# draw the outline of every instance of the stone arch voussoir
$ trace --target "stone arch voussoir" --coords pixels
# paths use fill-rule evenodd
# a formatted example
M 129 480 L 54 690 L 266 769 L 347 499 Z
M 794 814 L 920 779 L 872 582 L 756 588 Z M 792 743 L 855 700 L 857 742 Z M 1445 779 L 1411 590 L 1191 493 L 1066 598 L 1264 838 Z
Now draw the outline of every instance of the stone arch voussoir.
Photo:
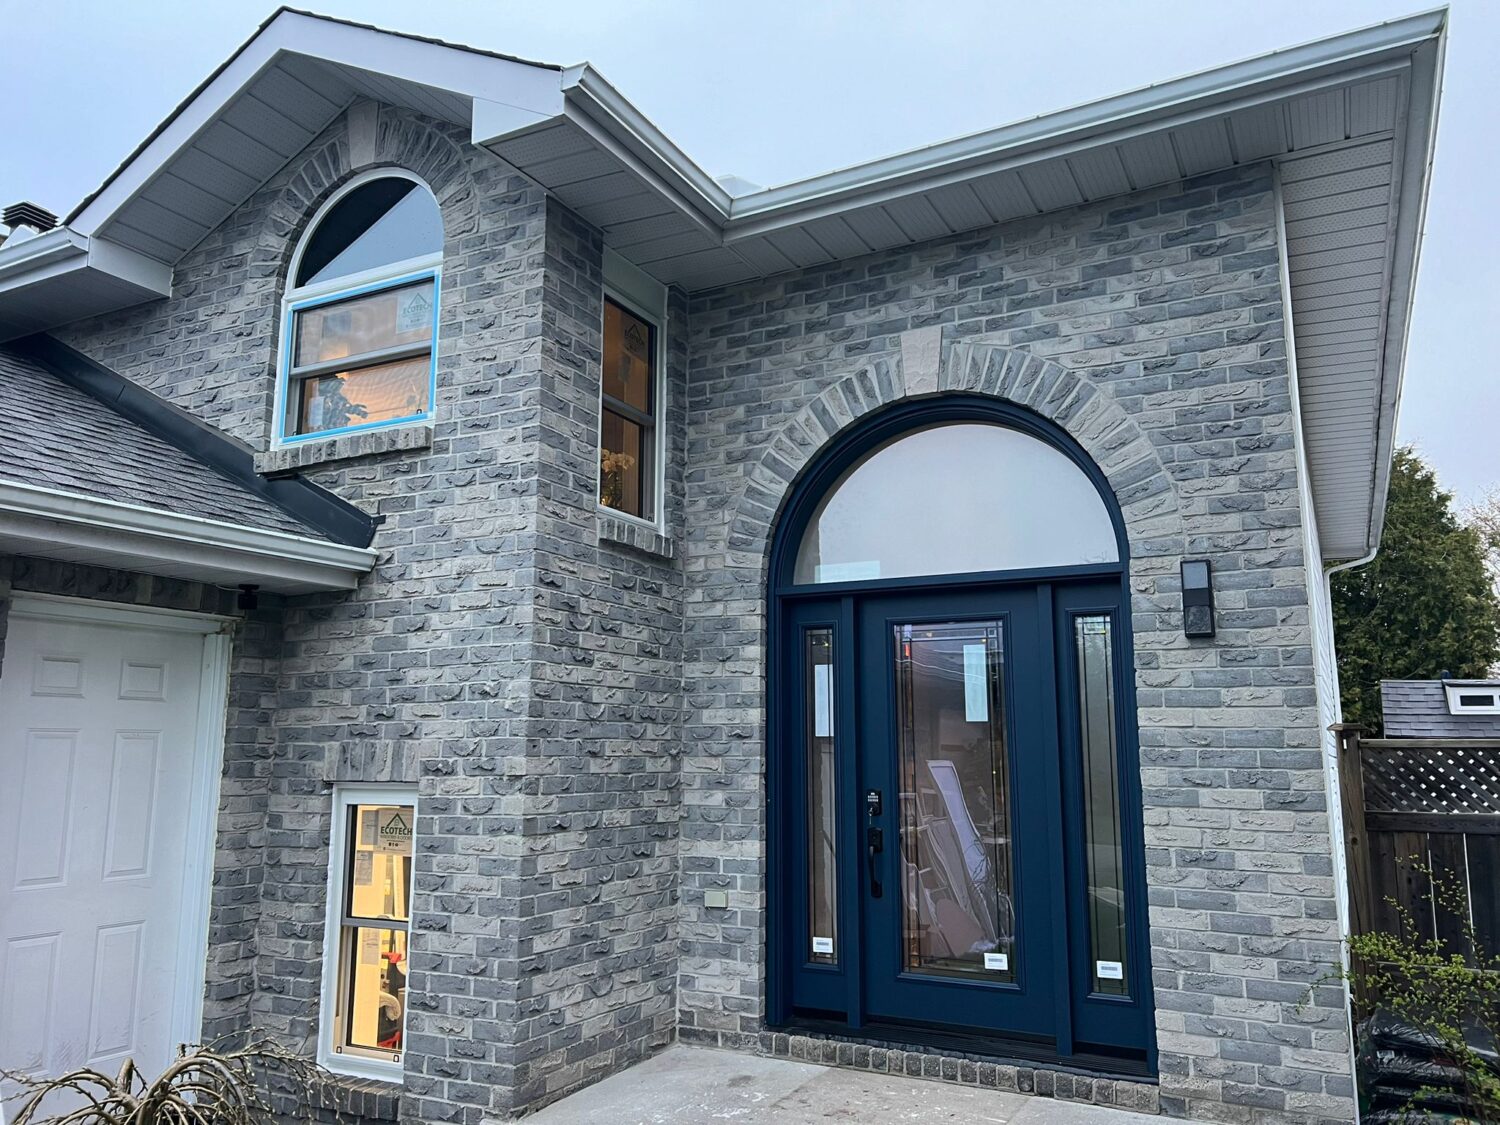
M 476 228 L 480 197 L 472 169 L 460 144 L 444 125 L 395 107 L 357 102 L 340 120 L 343 128 L 333 128 L 299 157 L 296 171 L 270 202 L 258 242 L 258 259 L 275 264 L 277 276 L 283 280 L 296 246 L 316 212 L 329 196 L 356 174 L 384 167 L 404 170 L 424 180 L 438 200 L 443 220 L 445 244 L 449 247 Z M 352 135 L 358 129 L 369 134 L 361 140 Z

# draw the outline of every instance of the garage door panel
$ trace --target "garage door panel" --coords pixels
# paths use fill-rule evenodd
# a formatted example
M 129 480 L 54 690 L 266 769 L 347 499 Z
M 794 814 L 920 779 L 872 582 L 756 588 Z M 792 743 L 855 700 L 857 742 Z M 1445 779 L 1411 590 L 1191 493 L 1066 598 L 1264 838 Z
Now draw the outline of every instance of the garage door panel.
M 88 1064 L 94 1067 L 112 1060 L 142 1055 L 142 979 L 146 949 L 144 919 L 99 927 L 96 937 L 91 995 L 89 999 L 90 1023 Z
M 151 873 L 152 846 L 157 816 L 157 794 L 161 784 L 160 757 L 162 735 L 161 731 L 122 731 L 116 733 L 110 780 L 107 827 L 105 833 L 103 875 L 104 880 L 145 877 Z
M 21 891 L 63 887 L 67 884 L 79 732 L 75 730 L 25 730 L 20 766 L 19 805 L 14 822 L 16 826 L 14 889 Z
M 164 661 L 150 661 L 126 659 L 121 664 L 119 698 L 123 700 L 131 700 L 165 702 L 168 679 L 168 664 Z
M 5 972 L 0 994 L 0 1054 L 9 1068 L 26 1073 L 39 1073 L 48 1067 L 47 1048 L 51 1040 L 50 1022 L 55 1003 L 61 960 L 61 933 L 49 933 L 11 939 L 5 945 Z
M 82 656 L 53 653 L 35 653 L 32 695 L 48 697 L 82 697 L 84 693 L 84 660 Z

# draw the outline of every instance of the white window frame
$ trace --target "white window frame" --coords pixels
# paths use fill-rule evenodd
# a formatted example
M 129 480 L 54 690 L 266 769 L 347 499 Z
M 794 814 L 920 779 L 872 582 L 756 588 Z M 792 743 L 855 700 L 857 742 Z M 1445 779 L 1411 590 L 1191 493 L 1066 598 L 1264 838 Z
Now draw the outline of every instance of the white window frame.
M 1492 682 L 1461 682 L 1445 681 L 1443 685 L 1449 714 L 1457 716 L 1466 715 L 1491 715 L 1500 714 L 1500 685 Z M 1466 695 L 1489 695 L 1492 701 L 1490 705 L 1467 705 L 1460 702 L 1460 697 Z
M 402 1052 L 371 1051 L 356 1047 L 335 1048 L 346 996 L 343 908 L 346 900 L 350 842 L 348 828 L 351 808 L 360 805 L 411 805 L 414 819 L 417 814 L 417 791 L 415 785 L 338 785 L 333 789 L 321 989 L 317 1057 L 318 1064 L 335 1073 L 399 1084 L 403 1079 Z M 412 912 L 408 903 L 408 951 L 410 946 Z M 406 1015 L 403 1009 L 403 1029 Z
M 379 168 L 360 173 L 338 189 L 318 209 L 304 231 L 289 264 L 281 305 L 281 330 L 277 356 L 271 448 L 282 448 L 371 430 L 400 428 L 430 423 L 435 415 L 437 394 L 436 377 L 440 317 L 442 252 L 415 257 L 320 283 L 294 286 L 306 250 L 326 216 L 350 193 L 365 184 L 378 179 L 406 179 L 436 197 L 422 178 L 400 168 Z M 430 353 L 428 401 L 427 411 L 402 418 L 364 423 L 303 434 L 286 433 L 286 411 L 291 388 L 291 364 L 294 353 L 297 314 L 313 307 L 430 279 L 433 284 L 433 319 Z
M 594 496 L 597 510 L 602 514 L 648 528 L 659 534 L 665 534 L 666 519 L 665 506 L 667 386 L 665 374 L 667 315 L 665 286 L 613 251 L 605 247 L 603 255 L 604 297 L 651 326 L 654 339 L 652 400 L 654 407 L 651 448 L 652 470 L 645 484 L 651 495 L 651 519 L 643 518 L 603 504 L 601 500 L 600 457 L 605 400 L 602 372 L 602 351 L 598 396 L 598 423 L 596 435 Z M 601 301 L 600 339 L 602 348 L 605 310 Z

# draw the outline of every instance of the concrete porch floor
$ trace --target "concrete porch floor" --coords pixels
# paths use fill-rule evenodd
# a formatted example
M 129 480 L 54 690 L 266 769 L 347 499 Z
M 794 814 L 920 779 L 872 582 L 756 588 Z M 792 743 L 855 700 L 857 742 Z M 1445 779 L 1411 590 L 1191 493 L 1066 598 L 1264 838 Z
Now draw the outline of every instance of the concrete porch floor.
M 535 1125 L 695 1125 L 727 1122 L 733 1125 L 824 1125 L 829 1122 L 856 1125 L 895 1125 L 951 1122 L 966 1125 L 1161 1125 L 1163 1118 L 1134 1112 L 888 1074 L 879 1074 L 726 1051 L 678 1045 L 543 1109 L 529 1120 Z

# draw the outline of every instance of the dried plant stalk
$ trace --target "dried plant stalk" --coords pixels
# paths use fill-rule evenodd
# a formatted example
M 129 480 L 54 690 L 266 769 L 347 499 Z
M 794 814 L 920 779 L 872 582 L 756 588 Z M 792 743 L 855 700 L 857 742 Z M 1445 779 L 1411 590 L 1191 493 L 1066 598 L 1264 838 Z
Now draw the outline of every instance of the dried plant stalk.
M 180 1045 L 177 1056 L 162 1074 L 149 1083 L 131 1060 L 126 1060 L 115 1077 L 83 1067 L 49 1079 L 0 1070 L 0 1079 L 17 1084 L 21 1089 L 8 1100 L 17 1104 L 11 1125 L 265 1125 L 279 1116 L 270 1101 L 276 1092 L 289 1097 L 294 1105 L 284 1116 L 308 1120 L 322 1103 L 330 1075 L 316 1064 L 265 1038 L 234 1048 L 197 1045 Z M 340 1105 L 331 1107 L 335 1121 L 343 1121 Z M 55 1110 L 59 1102 L 80 1103 Z

